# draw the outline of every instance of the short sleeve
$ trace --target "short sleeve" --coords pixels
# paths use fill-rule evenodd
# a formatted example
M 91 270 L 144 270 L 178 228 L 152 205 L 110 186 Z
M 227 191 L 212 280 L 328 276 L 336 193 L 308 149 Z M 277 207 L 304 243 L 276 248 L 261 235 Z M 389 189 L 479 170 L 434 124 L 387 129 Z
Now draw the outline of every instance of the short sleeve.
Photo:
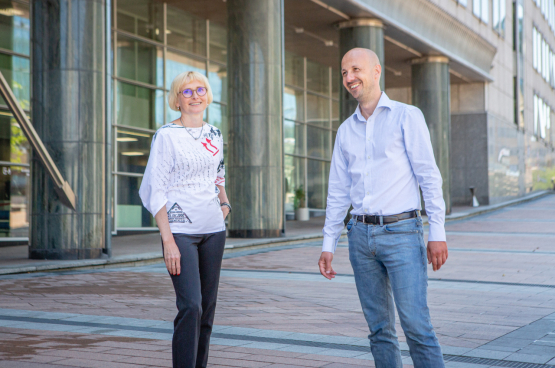
M 170 138 L 157 132 L 153 138 L 151 146 L 150 154 L 141 185 L 139 191 L 139 195 L 145 208 L 154 216 L 167 204 L 167 191 L 170 185 L 170 177 L 174 167 L 174 157 L 172 148 Z

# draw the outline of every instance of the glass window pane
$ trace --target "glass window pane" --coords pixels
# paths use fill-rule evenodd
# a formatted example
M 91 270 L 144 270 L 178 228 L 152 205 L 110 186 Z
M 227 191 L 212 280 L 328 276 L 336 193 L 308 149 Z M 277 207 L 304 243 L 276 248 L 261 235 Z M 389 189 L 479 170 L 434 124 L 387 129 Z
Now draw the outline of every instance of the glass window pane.
M 339 102 L 337 101 L 332 101 L 332 129 L 338 129 L 341 123 L 339 115 Z
M 0 237 L 27 237 L 29 224 L 28 215 L 29 191 L 29 167 L 2 165 L 0 169 Z M 30 152 L 28 142 L 19 126 L 9 112 L 0 111 L 0 161 L 10 162 L 24 164 L 28 164 Z
M 304 95 L 302 91 L 297 90 L 287 87 L 284 88 L 283 110 L 284 118 L 292 120 L 300 121 L 304 121 Z
M 147 163 L 153 134 L 132 130 L 134 129 L 116 128 L 117 154 L 117 171 L 119 172 L 144 173 Z
M 304 128 L 304 124 L 298 124 L 292 121 L 288 120 L 284 120 L 284 153 L 287 154 L 305 155 L 305 147 Z
M 117 82 L 117 89 L 116 124 L 120 125 L 124 125 L 154 130 L 163 125 L 163 115 L 164 93 L 160 90 L 153 90 L 128 84 L 127 83 Z
M 226 28 L 210 22 L 209 38 L 210 36 L 210 59 L 222 62 L 227 64 L 227 30 Z
M 30 109 L 30 63 L 29 59 L 9 55 L 0 53 L 0 71 L 10 86 L 16 98 L 20 103 L 24 110 Z M 6 105 L 5 101 L 0 96 L 0 104 Z
M 330 131 L 309 126 L 307 126 L 307 156 L 327 159 L 331 159 L 330 135 Z
M 7 0 L 3 0 L 0 4 L 2 11 L 0 15 L 0 47 L 9 50 L 22 54 L 29 55 L 30 51 L 30 33 L 29 10 L 28 4 Z
M 483 0 L 473 0 L 473 13 L 478 17 L 480 17 L 481 13 L 481 1 Z
M 487 24 L 489 23 L 489 0 L 481 0 L 482 4 L 481 17 L 482 21 Z
M 295 210 L 294 206 L 295 190 L 302 187 L 306 192 L 306 188 L 304 184 L 305 172 L 305 159 L 285 155 L 284 158 L 284 171 L 286 192 L 285 205 L 285 212 L 291 212 Z
M 167 5 L 167 45 L 202 56 L 206 56 L 206 38 L 207 34 L 206 27 L 206 20 L 194 16 L 184 11 Z
M 492 13 L 493 21 L 492 19 L 493 28 L 495 31 L 500 32 L 499 15 L 499 10 L 500 3 L 499 5 L 500 0 L 493 0 L 493 4 Z M 506 0 L 501 0 L 504 1 Z
M 117 0 L 117 28 L 121 30 L 163 43 L 163 5 L 159 2 L 144 0 Z
M 329 96 L 329 68 L 327 67 L 311 61 L 307 61 L 307 89 L 315 92 L 323 94 Z
M 1 165 L 0 170 L 0 198 L 3 198 L 0 202 L 0 237 L 27 237 L 29 226 L 29 214 L 28 210 L 29 198 L 29 183 L 30 171 L 28 167 L 10 166 Z
M 141 177 L 133 177 L 121 176 L 117 175 L 117 197 L 116 220 L 116 228 L 120 229 L 125 228 L 131 228 L 152 227 L 156 226 L 154 219 L 148 211 L 143 206 L 138 193 L 142 179 Z
M 307 165 L 307 178 L 308 182 L 307 195 L 308 207 L 315 209 L 326 209 L 326 202 L 328 185 L 328 181 L 330 166 L 330 162 L 318 161 L 309 159 Z
M 209 83 L 213 93 L 214 101 L 219 102 L 227 103 L 227 69 L 225 66 L 217 65 L 211 62 L 209 69 Z
M 499 27 L 500 33 L 503 37 L 505 34 L 506 12 L 506 0 L 500 0 L 500 17 L 499 15 L 500 21 L 500 25 Z
M 163 85 L 163 55 L 162 48 L 143 42 L 137 41 L 118 34 L 117 39 L 118 60 L 117 58 L 117 76 L 120 77 L 162 87 Z
M 296 55 L 286 51 L 285 54 L 285 84 L 299 87 L 304 89 L 304 59 Z
M 330 112 L 329 99 L 314 95 L 310 94 L 307 94 L 307 123 L 318 125 L 325 127 L 329 127 L 330 123 Z
M 343 88 L 342 83 L 342 77 L 339 70 L 335 69 L 332 69 L 332 98 L 336 99 L 340 99 L 339 98 L 340 89 Z
M 227 110 L 226 106 L 217 103 L 213 103 L 209 105 L 209 123 L 219 128 L 223 136 L 224 142 L 227 142 L 228 134 Z
M 186 56 L 178 53 L 172 52 L 168 50 L 166 56 L 167 54 L 166 67 L 166 88 L 170 89 L 173 79 L 178 75 L 184 72 L 195 71 L 200 73 L 206 76 L 206 62 Z

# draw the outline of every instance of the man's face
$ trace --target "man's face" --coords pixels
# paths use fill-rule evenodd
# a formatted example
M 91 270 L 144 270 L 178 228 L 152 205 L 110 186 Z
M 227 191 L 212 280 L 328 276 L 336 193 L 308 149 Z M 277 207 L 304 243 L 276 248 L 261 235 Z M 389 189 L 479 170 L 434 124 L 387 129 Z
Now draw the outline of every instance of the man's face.
M 374 88 L 379 88 L 379 78 L 381 71 L 381 67 L 371 60 L 366 53 L 353 50 L 345 55 L 342 61 L 342 69 L 343 85 L 352 95 L 359 102 L 370 96 Z

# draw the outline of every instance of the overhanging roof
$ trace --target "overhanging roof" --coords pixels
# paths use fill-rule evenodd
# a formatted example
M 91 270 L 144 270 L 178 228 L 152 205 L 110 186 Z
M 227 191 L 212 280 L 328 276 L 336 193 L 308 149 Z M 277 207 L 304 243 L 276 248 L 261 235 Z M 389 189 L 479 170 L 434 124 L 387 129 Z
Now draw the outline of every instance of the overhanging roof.
M 318 0 L 353 18 L 374 17 L 382 19 L 387 27 L 385 31 L 386 35 L 425 55 L 443 55 L 449 57 L 451 69 L 470 81 L 492 81 L 493 79 L 489 73 L 493 59 L 497 51 L 496 47 L 452 16 L 428 0 Z

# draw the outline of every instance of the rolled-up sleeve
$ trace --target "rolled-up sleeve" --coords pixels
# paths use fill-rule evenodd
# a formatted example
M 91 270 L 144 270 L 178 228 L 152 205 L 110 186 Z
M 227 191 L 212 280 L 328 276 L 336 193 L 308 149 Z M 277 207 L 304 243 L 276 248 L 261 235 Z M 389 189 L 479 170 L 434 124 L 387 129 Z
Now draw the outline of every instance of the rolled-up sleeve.
M 329 180 L 325 224 L 323 230 L 324 239 L 322 251 L 325 251 L 334 253 L 344 225 L 343 221 L 347 211 L 351 203 L 350 193 L 351 183 L 351 179 L 348 173 L 348 164 L 341 148 L 341 128 L 337 134 L 335 142 L 330 171 Z
M 429 228 L 429 241 L 446 241 L 445 228 L 444 229 L 445 217 L 445 203 L 443 198 L 442 183 L 442 177 L 435 160 L 429 132 L 425 119 L 419 108 L 411 108 L 407 113 L 406 118 L 403 122 L 403 135 L 406 149 L 412 169 L 422 190 L 426 212 L 428 216 Z
M 167 204 L 167 192 L 170 185 L 170 177 L 174 167 L 174 158 L 168 138 L 161 134 L 157 133 L 153 138 L 150 154 L 141 185 L 139 191 L 139 195 L 145 208 L 154 216 Z

